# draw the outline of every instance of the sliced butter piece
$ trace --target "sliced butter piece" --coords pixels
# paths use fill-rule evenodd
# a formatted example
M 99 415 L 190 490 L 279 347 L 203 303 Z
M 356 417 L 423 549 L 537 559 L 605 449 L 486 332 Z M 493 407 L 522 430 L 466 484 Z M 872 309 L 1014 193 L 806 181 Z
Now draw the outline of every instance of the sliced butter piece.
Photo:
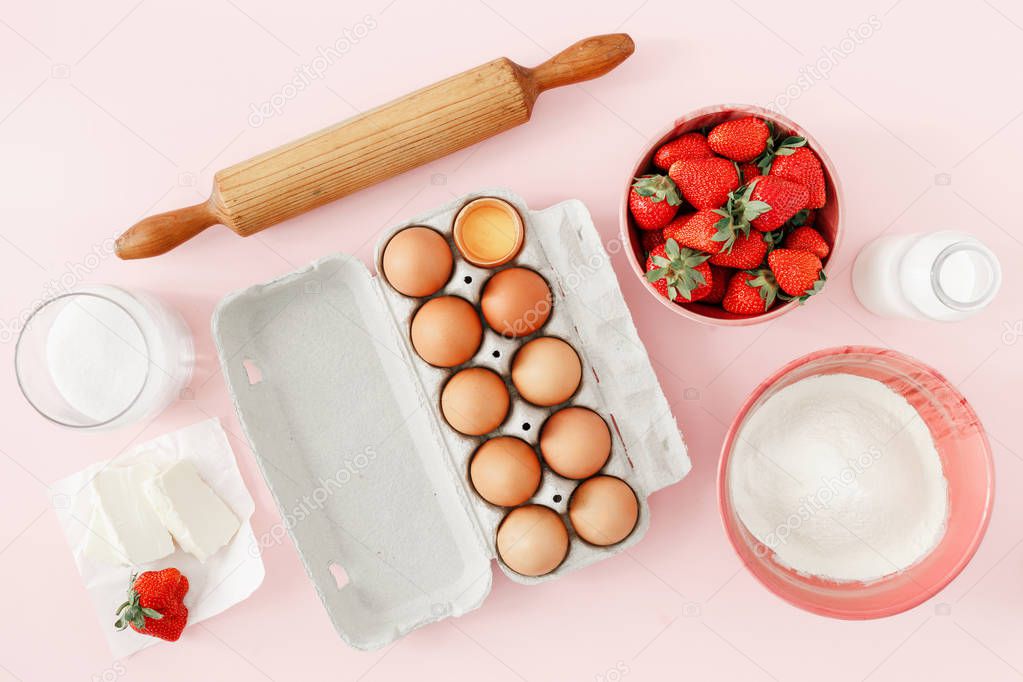
M 92 509 L 87 527 L 88 531 L 85 538 L 85 555 L 90 559 L 100 563 L 116 565 L 130 565 L 131 561 L 113 529 L 100 505 L 96 504 Z
M 181 547 L 204 563 L 211 556 L 230 541 L 239 527 L 239 521 L 232 511 L 202 479 L 191 462 L 182 460 L 176 463 L 161 473 L 144 482 L 143 489 L 146 497 L 157 516 Z
M 158 560 L 174 552 L 173 540 L 142 492 L 144 482 L 158 475 L 158 469 L 149 462 L 126 466 L 110 466 L 97 473 L 92 482 L 95 504 L 89 520 L 89 531 L 85 551 L 91 559 L 105 563 L 142 564 Z

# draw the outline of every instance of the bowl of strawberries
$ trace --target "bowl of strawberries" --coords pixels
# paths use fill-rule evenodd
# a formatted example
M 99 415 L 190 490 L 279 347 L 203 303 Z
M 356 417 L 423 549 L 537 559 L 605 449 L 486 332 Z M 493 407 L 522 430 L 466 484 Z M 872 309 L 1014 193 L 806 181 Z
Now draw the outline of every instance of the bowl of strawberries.
M 631 265 L 648 289 L 661 303 L 678 314 L 710 325 L 739 326 L 771 320 L 809 300 L 826 285 L 828 267 L 840 242 L 840 193 L 835 171 L 818 144 L 799 126 L 780 114 L 752 105 L 721 105 L 690 112 L 651 142 L 630 174 L 620 214 L 621 228 Z

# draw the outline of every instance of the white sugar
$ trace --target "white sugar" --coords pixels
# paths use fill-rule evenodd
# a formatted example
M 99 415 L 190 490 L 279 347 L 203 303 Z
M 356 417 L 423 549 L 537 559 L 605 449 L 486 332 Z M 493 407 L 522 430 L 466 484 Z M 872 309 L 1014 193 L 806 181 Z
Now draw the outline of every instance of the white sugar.
M 96 422 L 104 422 L 116 416 L 128 407 L 139 393 L 146 381 L 148 362 L 145 340 L 138 326 L 127 312 L 119 306 L 103 298 L 92 296 L 75 296 L 59 311 L 48 333 L 46 345 L 47 362 L 55 387 L 70 406 Z
M 775 554 L 777 561 L 802 573 L 841 582 L 874 580 L 908 567 L 927 555 L 943 537 L 948 509 L 947 483 L 930 431 L 915 409 L 903 397 L 878 381 L 846 373 L 807 378 L 785 387 L 762 404 L 742 426 L 729 469 L 729 487 L 736 513 L 750 532 Z

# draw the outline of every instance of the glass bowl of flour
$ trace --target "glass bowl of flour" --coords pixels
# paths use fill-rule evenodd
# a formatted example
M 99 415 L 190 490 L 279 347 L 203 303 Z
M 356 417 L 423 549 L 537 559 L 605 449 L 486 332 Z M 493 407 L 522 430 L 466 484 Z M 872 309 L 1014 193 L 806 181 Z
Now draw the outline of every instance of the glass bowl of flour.
M 31 314 L 20 333 L 15 354 L 16 372 L 19 386 L 28 402 L 44 417 L 63 426 L 82 429 L 110 428 L 130 424 L 156 415 L 177 399 L 190 380 L 194 361 L 194 347 L 189 329 L 179 314 L 148 294 L 128 291 L 110 285 L 90 285 L 48 300 Z
M 826 616 L 851 619 L 875 618 L 896 614 L 920 604 L 946 586 L 972 558 L 987 528 L 993 501 L 994 473 L 989 443 L 977 415 L 956 388 L 934 370 L 905 355 L 886 349 L 849 346 L 819 351 L 792 362 L 764 381 L 744 403 L 726 436 L 718 471 L 719 507 L 728 537 L 750 572 L 770 590 L 796 606 Z

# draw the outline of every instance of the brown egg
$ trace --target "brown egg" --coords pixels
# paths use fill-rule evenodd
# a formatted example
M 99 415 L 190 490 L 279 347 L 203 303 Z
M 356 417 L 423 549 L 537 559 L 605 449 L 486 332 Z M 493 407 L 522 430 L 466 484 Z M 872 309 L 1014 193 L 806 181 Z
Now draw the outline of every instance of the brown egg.
M 472 367 L 461 370 L 449 379 L 442 390 L 441 399 L 441 410 L 448 424 L 457 431 L 467 435 L 483 435 L 492 431 L 503 422 L 508 412 L 510 399 L 508 391 L 502 379 L 494 372 L 484 368 Z
M 550 508 L 538 505 L 529 505 L 514 509 L 504 518 L 497 531 L 497 547 L 500 557 L 505 564 L 514 571 L 525 576 L 540 576 L 551 572 L 561 564 L 568 552 L 569 540 L 567 530 L 560 516 Z
M 382 258 L 382 268 L 384 276 L 392 287 L 404 295 L 412 297 L 423 297 L 432 295 L 441 289 L 450 278 L 453 267 L 453 255 L 444 237 L 431 228 L 419 226 L 405 228 L 393 236 L 385 246 Z
M 504 270 L 496 274 L 488 281 L 483 290 L 480 302 L 484 318 L 491 327 L 503 336 L 515 338 L 532 334 L 546 322 L 552 309 L 552 294 L 546 281 L 537 273 L 529 269 L 515 267 Z
M 452 367 L 468 361 L 478 351 L 483 335 L 482 324 L 476 311 L 470 303 L 458 297 L 450 296 L 442 296 L 428 301 L 416 312 L 411 324 L 411 339 L 413 346 L 422 359 L 432 365 L 440 367 Z
M 552 406 L 564 402 L 574 394 L 581 380 L 582 370 L 580 358 L 574 349 L 563 340 L 552 337 L 540 337 L 527 342 L 516 354 L 512 363 L 511 376 L 514 385 L 524 399 L 538 406 Z
M 531 446 L 518 438 L 503 436 L 490 439 L 477 449 L 470 464 L 470 479 L 476 491 L 482 498 L 495 505 L 512 507 L 526 502 L 538 489 L 541 479 L 541 466 L 537 455 Z
M 630 486 L 620 479 L 609 476 L 598 476 L 582 482 L 574 492 L 569 503 L 569 517 L 576 532 L 583 540 L 595 545 L 605 546 L 615 544 L 626 538 L 632 531 L 636 525 L 638 517 L 638 500 Z
M 581 479 L 590 477 L 602 468 L 611 454 L 611 434 L 605 421 L 591 409 L 580 407 L 567 407 L 553 414 L 542 427 L 540 438 L 540 449 L 544 460 L 553 471 L 566 478 Z

